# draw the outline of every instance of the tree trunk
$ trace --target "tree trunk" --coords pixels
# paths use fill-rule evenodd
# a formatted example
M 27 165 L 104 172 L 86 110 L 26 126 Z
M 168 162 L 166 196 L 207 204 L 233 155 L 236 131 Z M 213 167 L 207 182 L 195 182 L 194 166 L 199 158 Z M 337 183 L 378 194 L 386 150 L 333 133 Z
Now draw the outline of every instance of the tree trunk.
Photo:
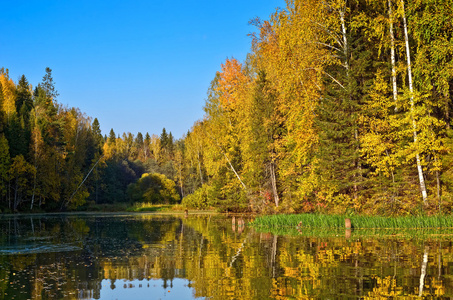
M 419 290 L 419 297 L 422 297 L 423 293 L 424 285 L 424 279 L 426 275 L 426 272 L 428 260 L 428 252 L 429 248 L 427 245 L 424 250 L 423 260 L 422 262 L 420 279 Z
M 239 175 L 236 171 L 228 157 L 225 152 L 222 148 L 217 142 L 217 141 L 212 138 L 207 134 L 207 135 L 211 140 L 217 147 L 222 154 L 223 154 L 229 165 L 231 169 L 236 176 L 239 181 L 241 184 L 244 190 L 247 190 L 246 186 L 242 180 L 241 179 Z
M 231 162 L 227 156 L 225 152 L 222 151 L 222 152 L 228 163 L 230 167 L 242 185 L 244 189 L 245 190 L 246 190 L 246 186 L 241 179 L 239 175 L 236 171 Z
M 30 210 L 34 209 L 33 208 L 35 195 L 36 183 L 36 173 L 34 177 L 33 189 L 31 201 Z
M 350 67 L 348 57 L 349 56 L 348 45 L 347 30 L 345 20 L 346 2 L 348 1 L 344 0 L 344 8 L 340 8 L 339 11 L 340 18 L 343 43 L 344 65 L 348 82 L 347 83 L 349 86 L 350 82 Z M 354 124 L 354 139 L 357 144 L 356 151 L 359 155 L 354 160 L 354 164 L 357 173 L 354 173 L 354 180 L 353 184 L 354 196 L 354 200 L 358 200 L 358 196 L 359 188 L 358 183 L 362 173 L 360 159 L 360 149 L 359 136 L 357 126 L 357 124 Z M 352 98 L 349 88 L 347 92 L 351 102 Z
M 407 62 L 408 78 L 410 94 L 410 109 L 412 121 L 413 133 L 413 139 L 417 150 L 416 155 L 416 161 L 419 179 L 420 187 L 423 199 L 423 202 L 426 206 L 427 202 L 427 192 L 423 172 L 421 164 L 420 157 L 418 149 L 417 126 L 414 114 L 414 110 L 415 106 L 414 101 L 414 94 L 412 78 L 411 65 L 410 51 L 407 24 L 405 15 L 404 0 L 401 0 L 403 22 L 405 38 L 406 52 Z
M 198 152 L 197 150 L 198 165 L 200 180 L 202 186 L 204 184 L 203 179 L 201 167 L 201 163 L 199 150 Z
M 393 16 L 392 5 L 391 0 L 388 0 L 389 11 L 388 9 L 389 16 L 390 30 L 389 28 L 390 33 L 391 43 L 391 55 L 392 75 L 393 93 L 393 97 L 395 104 L 395 111 L 398 111 L 397 102 L 398 93 L 397 88 L 396 68 L 395 51 L 395 40 L 393 28 Z
M 437 191 L 437 195 L 439 206 L 439 213 L 441 213 L 441 189 L 440 184 L 441 186 L 440 179 L 440 175 L 439 170 L 436 170 L 436 175 Z
M 181 161 L 179 161 L 179 180 L 180 186 L 181 198 L 184 198 L 183 186 L 182 173 L 182 168 Z
M 279 198 L 277 189 L 277 185 L 275 171 L 275 166 L 273 162 L 271 162 L 269 166 L 270 170 L 271 181 L 272 189 L 274 200 L 276 207 L 280 206 L 279 205 Z
M 349 76 L 349 72 L 348 53 L 348 47 L 347 34 L 345 20 L 344 18 L 345 10 L 339 10 L 341 25 L 342 29 L 343 45 L 343 51 L 345 56 L 345 60 L 344 65 L 348 73 L 348 78 Z
M 440 173 L 438 169 L 436 169 L 436 182 L 437 190 L 436 188 L 437 196 L 438 205 L 439 211 L 439 215 L 441 212 L 441 188 Z M 434 161 L 437 166 L 437 158 L 438 157 L 434 156 Z
M 91 173 L 100 161 L 104 156 L 104 155 L 100 157 L 95 164 L 89 171 L 88 173 L 83 180 L 78 186 L 67 201 L 63 200 L 61 205 L 60 210 L 61 211 L 68 205 L 69 205 L 72 199 L 78 190 L 84 183 L 87 179 Z
M 277 256 L 277 252 L 278 236 L 274 234 L 273 237 L 271 255 L 271 260 L 272 274 L 272 278 L 276 278 L 276 274 Z
M 395 178 L 393 170 L 391 169 L 392 185 L 392 207 L 393 209 L 393 205 L 395 201 Z M 385 151 L 387 156 L 389 159 L 390 162 L 390 156 L 388 150 L 386 149 Z

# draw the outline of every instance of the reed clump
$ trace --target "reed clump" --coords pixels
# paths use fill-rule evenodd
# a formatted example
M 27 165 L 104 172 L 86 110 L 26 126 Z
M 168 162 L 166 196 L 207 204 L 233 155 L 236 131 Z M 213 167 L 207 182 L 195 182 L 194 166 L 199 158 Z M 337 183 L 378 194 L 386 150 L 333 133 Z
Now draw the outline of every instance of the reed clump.
M 349 218 L 351 222 L 351 227 L 355 229 L 364 228 L 395 228 L 399 229 L 436 228 L 453 228 L 453 216 L 444 216 L 440 215 L 436 216 L 411 216 L 393 217 L 371 216 L 351 216 L 333 215 L 311 214 L 299 214 L 283 215 L 273 215 L 257 217 L 250 225 L 259 228 L 297 227 L 302 228 L 345 228 L 345 219 Z

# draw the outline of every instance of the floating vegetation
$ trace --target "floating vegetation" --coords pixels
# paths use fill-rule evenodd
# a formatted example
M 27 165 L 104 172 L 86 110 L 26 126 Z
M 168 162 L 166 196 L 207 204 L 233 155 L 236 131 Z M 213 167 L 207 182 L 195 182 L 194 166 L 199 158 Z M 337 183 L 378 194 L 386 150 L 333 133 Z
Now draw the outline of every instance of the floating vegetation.
M 0 254 L 7 255 L 35 254 L 43 253 L 64 252 L 78 251 L 83 249 L 75 245 L 67 244 L 38 244 L 36 245 L 16 245 L 12 246 L 0 247 Z

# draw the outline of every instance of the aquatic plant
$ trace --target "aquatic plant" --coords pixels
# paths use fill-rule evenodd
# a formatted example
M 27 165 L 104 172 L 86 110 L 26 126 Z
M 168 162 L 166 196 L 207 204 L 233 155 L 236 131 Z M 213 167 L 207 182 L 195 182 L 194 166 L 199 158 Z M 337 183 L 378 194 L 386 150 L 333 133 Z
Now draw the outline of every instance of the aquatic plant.
M 353 229 L 362 228 L 453 228 L 453 216 L 415 216 L 393 217 L 371 216 L 351 216 L 333 215 L 311 214 L 295 214 L 291 215 L 274 215 L 258 217 L 250 224 L 255 227 L 266 227 L 270 228 L 283 227 L 316 228 L 345 228 L 345 219 L 349 217 Z

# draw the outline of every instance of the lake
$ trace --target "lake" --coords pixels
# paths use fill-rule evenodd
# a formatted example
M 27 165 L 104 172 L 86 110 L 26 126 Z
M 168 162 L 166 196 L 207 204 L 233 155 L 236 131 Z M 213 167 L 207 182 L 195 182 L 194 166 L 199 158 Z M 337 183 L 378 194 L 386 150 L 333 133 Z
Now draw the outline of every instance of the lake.
M 302 230 L 287 231 L 290 235 L 280 233 L 258 232 L 247 226 L 248 218 L 234 217 L 222 215 L 201 215 L 177 216 L 150 214 L 99 214 L 67 215 L 4 216 L 0 218 L 0 299 L 250 299 L 371 299 L 382 298 L 407 299 L 421 296 L 427 298 L 445 299 L 453 297 L 453 249 L 451 232 L 441 232 L 406 235 L 397 231 L 354 232 L 336 231 L 311 232 Z

